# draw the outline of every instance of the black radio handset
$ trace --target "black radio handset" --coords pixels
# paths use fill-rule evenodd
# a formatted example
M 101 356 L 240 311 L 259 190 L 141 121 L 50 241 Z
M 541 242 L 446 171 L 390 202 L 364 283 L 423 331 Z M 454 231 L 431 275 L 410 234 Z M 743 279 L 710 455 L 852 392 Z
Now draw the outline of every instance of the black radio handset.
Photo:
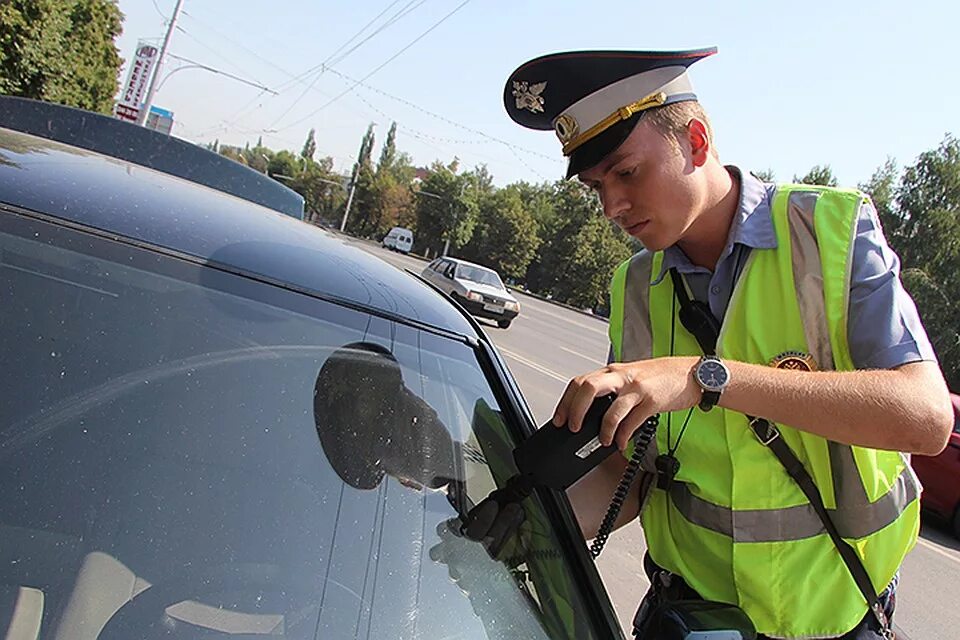
M 548 422 L 514 451 L 514 456 L 520 475 L 518 480 L 523 479 L 532 486 L 543 486 L 558 490 L 566 489 L 618 450 L 613 445 L 603 446 L 599 439 L 602 418 L 615 399 L 615 395 L 609 394 L 595 399 L 585 416 L 579 432 L 572 432 L 565 427 L 559 428 Z M 642 458 L 654 436 L 659 422 L 659 416 L 655 415 L 645 421 L 633 436 L 634 451 L 618 486 L 599 531 L 591 547 L 593 557 L 599 555 L 610 533 L 636 476 Z

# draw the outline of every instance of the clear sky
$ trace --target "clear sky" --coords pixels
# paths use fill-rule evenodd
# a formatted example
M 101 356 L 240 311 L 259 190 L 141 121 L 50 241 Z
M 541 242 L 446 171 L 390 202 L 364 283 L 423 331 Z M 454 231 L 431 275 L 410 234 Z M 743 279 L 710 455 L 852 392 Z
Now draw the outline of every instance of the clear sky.
M 498 184 L 561 178 L 565 166 L 554 134 L 523 129 L 507 118 L 502 102 L 503 83 L 515 67 L 538 54 L 577 49 L 665 50 L 717 46 L 720 53 L 690 68 L 695 89 L 712 118 L 722 159 L 755 170 L 772 169 L 778 179 L 788 180 L 818 164 L 830 164 L 841 183 L 855 187 L 891 156 L 902 166 L 939 143 L 948 132 L 960 135 L 960 75 L 955 58 L 960 5 L 944 0 L 802 2 L 636 2 L 513 0 L 272 0 L 187 0 L 169 51 L 279 91 L 277 97 L 221 75 L 188 68 L 165 78 L 154 104 L 175 111 L 175 135 L 200 143 L 253 144 L 262 134 L 265 146 L 299 152 L 310 128 L 316 128 L 318 155 L 333 156 L 337 170 L 348 171 L 369 122 L 377 123 L 377 153 L 391 121 L 399 122 L 398 147 L 420 165 L 457 156 L 466 168 L 485 163 Z M 119 44 L 123 58 L 131 59 L 138 38 L 159 42 L 176 0 L 119 0 L 126 18 Z M 182 63 L 170 58 L 164 66 L 164 77 Z M 328 70 L 302 75 L 326 61 Z

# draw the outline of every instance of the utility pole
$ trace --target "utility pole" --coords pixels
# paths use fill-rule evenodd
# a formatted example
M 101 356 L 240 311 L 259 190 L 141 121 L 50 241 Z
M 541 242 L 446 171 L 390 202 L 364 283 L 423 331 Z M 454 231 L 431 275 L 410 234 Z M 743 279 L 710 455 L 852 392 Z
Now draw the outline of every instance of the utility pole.
M 161 69 L 165 55 L 179 16 L 181 12 L 184 0 L 177 0 L 176 6 L 169 22 L 168 28 L 153 72 L 145 100 L 138 115 L 137 124 L 143 126 L 147 119 L 154 95 L 156 92 L 161 73 Z
M 340 226 L 340 231 L 344 232 L 346 223 L 349 213 L 354 195 L 355 189 L 359 176 L 359 162 L 354 177 L 351 181 L 348 196 Z

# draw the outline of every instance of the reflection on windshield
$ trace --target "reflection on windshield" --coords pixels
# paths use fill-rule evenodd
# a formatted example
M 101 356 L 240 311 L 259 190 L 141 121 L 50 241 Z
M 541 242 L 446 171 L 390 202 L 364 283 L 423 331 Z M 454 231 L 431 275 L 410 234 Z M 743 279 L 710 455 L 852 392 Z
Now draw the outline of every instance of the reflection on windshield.
M 307 638 L 590 638 L 581 597 L 542 504 L 534 496 L 524 503 L 528 521 L 505 561 L 492 561 L 479 544 L 447 535 L 465 510 L 513 475 L 512 438 L 473 351 L 463 343 L 224 273 L 39 223 L 18 222 L 16 235 L 0 232 L 0 291 L 5 307 L 0 317 L 0 494 L 0 594 L 18 606 L 0 610 L 0 628 L 24 624 L 44 640 L 118 640 L 155 635 L 186 638 L 272 637 Z
M 495 272 L 477 267 L 462 264 L 457 266 L 456 277 L 466 280 L 492 286 L 501 289 L 506 289 L 499 277 Z
M 360 489 L 375 489 L 386 474 L 415 487 L 439 488 L 462 478 L 455 466 L 454 444 L 448 431 L 432 408 L 403 384 L 400 364 L 386 348 L 370 342 L 347 344 L 328 356 L 318 375 L 314 393 L 314 415 L 317 431 L 326 456 L 341 479 L 351 486 Z

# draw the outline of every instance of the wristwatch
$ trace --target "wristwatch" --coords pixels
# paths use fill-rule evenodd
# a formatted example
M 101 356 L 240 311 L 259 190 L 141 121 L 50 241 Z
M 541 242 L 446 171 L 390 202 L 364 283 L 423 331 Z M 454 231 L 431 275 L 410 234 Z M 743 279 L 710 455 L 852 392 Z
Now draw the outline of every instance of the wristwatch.
M 711 355 L 702 357 L 694 369 L 694 378 L 702 389 L 702 396 L 699 406 L 702 411 L 709 411 L 718 403 L 722 392 L 730 382 L 730 372 L 726 365 L 716 356 Z

